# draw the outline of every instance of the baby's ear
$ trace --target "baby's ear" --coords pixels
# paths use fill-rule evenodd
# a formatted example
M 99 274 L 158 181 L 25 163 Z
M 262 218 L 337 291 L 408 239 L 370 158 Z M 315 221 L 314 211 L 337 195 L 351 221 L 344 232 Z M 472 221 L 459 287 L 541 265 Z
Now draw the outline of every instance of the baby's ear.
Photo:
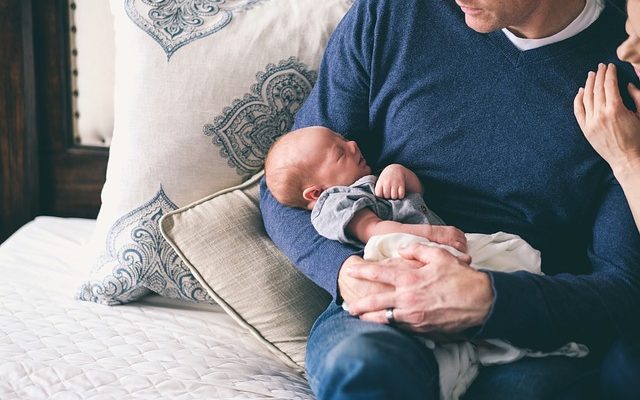
M 303 190 L 303 198 L 309 202 L 313 201 L 314 202 L 317 200 L 323 191 L 323 190 L 320 186 L 316 185 L 311 185 Z

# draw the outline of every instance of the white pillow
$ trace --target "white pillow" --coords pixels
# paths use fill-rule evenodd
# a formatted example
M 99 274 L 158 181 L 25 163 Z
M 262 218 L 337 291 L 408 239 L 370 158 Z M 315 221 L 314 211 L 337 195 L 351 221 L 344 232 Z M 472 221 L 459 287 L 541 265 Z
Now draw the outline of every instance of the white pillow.
M 204 302 L 212 301 L 159 232 L 158 221 L 165 214 L 214 192 L 239 184 L 261 169 L 265 153 L 276 138 L 290 129 L 294 115 L 310 92 L 327 40 L 351 2 L 343 0 L 169 0 L 160 2 L 148 0 L 111 0 L 116 35 L 115 98 L 115 125 L 101 207 L 95 232 L 90 245 L 92 272 L 77 294 L 80 299 L 108 304 L 120 304 L 135 300 L 151 291 L 171 297 Z

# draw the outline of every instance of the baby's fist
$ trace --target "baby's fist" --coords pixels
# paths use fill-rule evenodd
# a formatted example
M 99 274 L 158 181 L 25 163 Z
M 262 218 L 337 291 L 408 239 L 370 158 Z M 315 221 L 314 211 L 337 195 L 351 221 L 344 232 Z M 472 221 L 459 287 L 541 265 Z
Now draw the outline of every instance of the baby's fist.
M 406 168 L 399 164 L 391 164 L 382 171 L 376 183 L 375 190 L 375 195 L 387 199 L 404 199 L 406 192 Z

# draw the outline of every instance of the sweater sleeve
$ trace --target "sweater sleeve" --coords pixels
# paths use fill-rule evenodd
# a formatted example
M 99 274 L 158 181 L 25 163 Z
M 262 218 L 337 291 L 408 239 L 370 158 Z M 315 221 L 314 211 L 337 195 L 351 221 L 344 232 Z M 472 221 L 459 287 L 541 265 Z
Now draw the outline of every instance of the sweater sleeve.
M 372 3 L 363 1 L 355 3 L 339 24 L 330 39 L 321 64 L 317 81 L 310 95 L 297 114 L 294 128 L 318 125 L 327 127 L 348 137 L 358 140 L 368 131 L 369 102 L 369 75 L 373 36 Z M 308 211 L 289 208 L 279 204 L 267 189 L 263 179 L 261 190 L 260 206 L 266 231 L 274 242 L 301 272 L 336 298 L 338 273 L 344 261 L 350 256 L 359 252 L 356 248 L 327 239 L 319 235 L 312 225 Z
M 339 270 L 346 259 L 360 250 L 333 240 L 327 239 L 319 234 L 311 224 L 309 211 L 281 206 L 270 193 L 263 178 L 261 183 L 260 198 L 260 206 L 266 231 L 277 246 L 301 272 L 319 286 L 326 290 L 334 299 L 338 299 L 338 291 L 337 282 Z
M 592 240 L 588 253 L 592 269 L 591 273 L 583 275 L 560 274 L 552 276 L 539 276 L 524 272 L 508 273 L 490 272 L 495 296 L 494 303 L 489 315 L 474 336 L 486 338 L 496 337 L 508 340 L 516 345 L 533 349 L 550 350 L 571 341 L 583 343 L 597 348 L 616 337 L 637 339 L 640 335 L 640 235 L 634 223 L 624 194 L 619 184 L 613 179 L 596 215 L 592 233 Z

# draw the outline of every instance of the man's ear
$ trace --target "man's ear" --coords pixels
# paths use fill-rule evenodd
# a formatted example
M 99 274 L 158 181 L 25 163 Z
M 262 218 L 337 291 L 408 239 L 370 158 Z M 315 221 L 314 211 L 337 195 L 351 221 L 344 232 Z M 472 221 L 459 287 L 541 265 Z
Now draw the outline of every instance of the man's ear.
M 323 190 L 320 186 L 316 185 L 311 185 L 303 190 L 303 198 L 309 202 L 315 202 L 319 197 L 323 191 Z

